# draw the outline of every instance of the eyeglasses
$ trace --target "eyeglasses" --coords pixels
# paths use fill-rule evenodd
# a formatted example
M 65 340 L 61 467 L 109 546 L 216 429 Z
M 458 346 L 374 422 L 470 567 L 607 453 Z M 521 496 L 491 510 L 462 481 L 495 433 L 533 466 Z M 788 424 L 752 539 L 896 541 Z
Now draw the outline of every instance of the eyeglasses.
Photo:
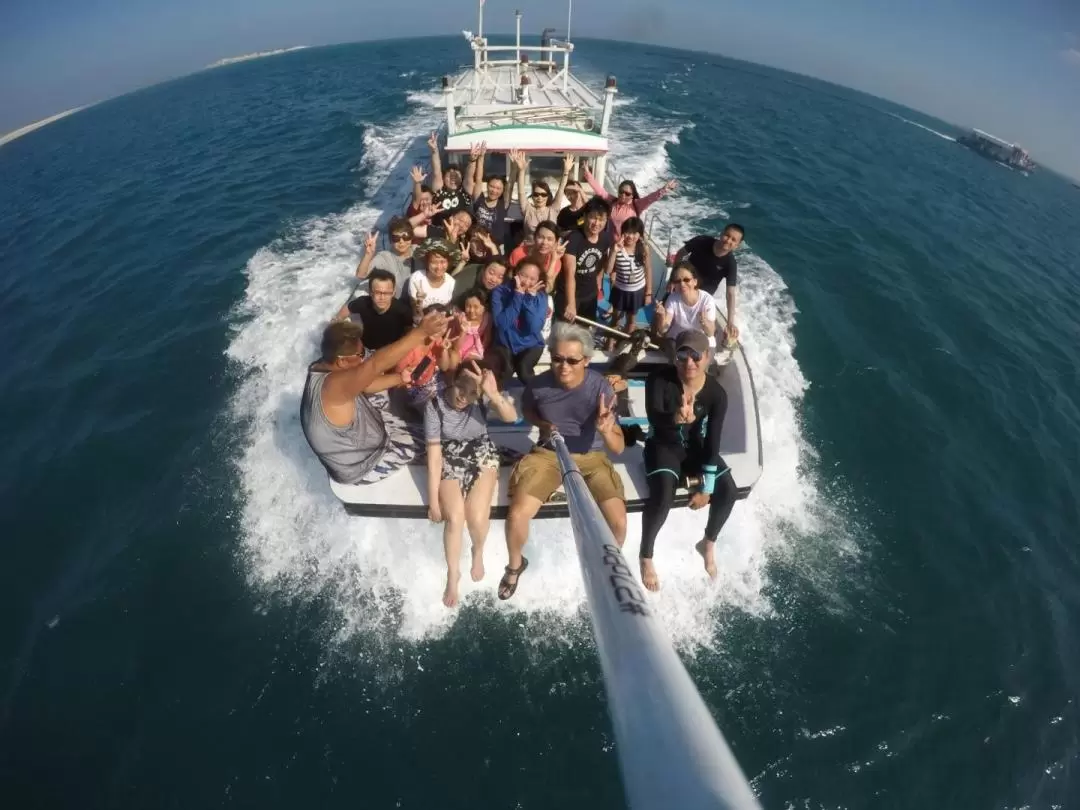
M 700 363 L 703 357 L 703 354 L 687 347 L 682 347 L 676 353 L 676 358 L 679 362 L 684 363 L 691 359 L 696 363 Z
M 550 358 L 552 365 L 568 365 L 576 367 L 585 361 L 585 357 L 579 357 L 573 358 L 555 354 L 552 354 Z
M 391 234 L 391 240 L 396 242 L 407 241 L 411 241 L 413 235 L 404 233 Z
M 686 277 L 682 277 L 673 279 L 673 283 L 680 284 L 689 284 L 693 281 L 693 277 L 688 276 Z
M 395 291 L 393 290 L 386 291 L 378 290 L 371 290 L 369 294 L 373 297 L 389 297 L 394 295 Z

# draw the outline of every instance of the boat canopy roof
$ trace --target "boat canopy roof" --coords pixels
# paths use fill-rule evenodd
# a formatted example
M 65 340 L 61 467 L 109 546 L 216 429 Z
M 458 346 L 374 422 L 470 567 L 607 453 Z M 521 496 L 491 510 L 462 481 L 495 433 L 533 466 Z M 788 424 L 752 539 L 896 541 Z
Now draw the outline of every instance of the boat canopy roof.
M 448 134 L 446 150 L 452 153 L 468 152 L 473 143 L 485 140 L 489 151 L 501 152 L 511 150 L 607 154 L 608 138 L 600 132 L 603 116 L 601 99 L 578 79 L 543 63 L 500 65 L 485 64 L 481 69 L 466 69 L 453 80 L 451 87 L 456 112 L 454 132 Z

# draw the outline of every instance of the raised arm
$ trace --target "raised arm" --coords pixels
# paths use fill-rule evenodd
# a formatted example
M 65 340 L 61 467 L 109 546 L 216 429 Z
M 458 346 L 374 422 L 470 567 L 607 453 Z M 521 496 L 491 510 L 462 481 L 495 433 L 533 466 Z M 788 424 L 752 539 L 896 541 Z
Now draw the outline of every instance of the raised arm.
M 527 209 L 533 205 L 526 193 L 525 177 L 528 165 L 528 159 L 524 152 L 520 150 L 511 150 L 509 154 L 511 160 L 517 170 L 516 182 L 518 187 L 519 204 L 524 218 Z
M 587 182 L 593 191 L 595 195 L 608 202 L 615 198 L 603 188 L 602 184 L 598 183 L 587 166 L 584 166 L 582 172 Z
M 485 369 L 482 373 L 481 380 L 481 390 L 488 400 L 500 420 L 506 423 L 513 423 L 517 421 L 518 415 L 512 397 L 499 391 L 498 384 L 493 372 L 489 369 Z
M 370 271 L 372 262 L 376 252 L 377 242 L 377 231 L 372 231 L 365 237 L 364 246 L 364 252 L 356 270 L 356 277 L 362 279 L 366 278 Z
M 601 435 L 604 445 L 609 452 L 617 455 L 622 453 L 625 448 L 625 438 L 615 416 L 614 409 L 616 402 L 616 396 L 609 383 L 600 396 L 597 409 L 596 428 Z
M 566 201 L 564 198 L 565 187 L 567 184 L 569 176 L 574 164 L 574 158 L 572 154 L 568 153 L 564 156 L 563 167 L 563 171 L 560 183 L 556 192 L 554 200 L 550 201 L 550 204 L 554 210 L 559 210 Z
M 470 154 L 469 163 L 464 178 L 463 184 L 466 195 L 471 199 L 476 199 L 482 192 L 483 158 L 483 145 L 473 143 L 470 147 Z
M 614 281 L 615 267 L 618 254 L 622 249 L 621 241 L 618 237 L 615 242 L 609 249 L 603 273 Z
M 425 317 L 419 326 L 411 330 L 401 339 L 375 352 L 369 359 L 346 371 L 329 375 L 323 389 L 326 393 L 328 386 L 331 398 L 339 402 L 350 400 L 363 393 L 379 378 L 406 356 L 411 350 L 422 344 L 426 336 L 442 334 L 445 330 L 447 321 L 446 316 L 436 312 Z
M 423 192 L 422 188 L 423 182 L 427 176 L 420 165 L 414 165 L 411 170 L 410 175 L 413 181 L 412 204 L 418 208 L 420 199 Z
M 428 140 L 428 145 L 431 153 L 432 171 L 432 191 L 435 192 L 442 190 L 444 181 L 437 133 L 433 131 Z
M 558 239 L 556 246 L 549 259 L 547 268 L 545 269 L 544 280 L 546 287 L 550 294 L 554 294 L 556 280 L 563 265 L 563 260 L 567 246 L 567 241 L 563 239 Z
M 636 201 L 634 206 L 639 215 L 655 202 L 670 193 L 676 190 L 679 183 L 675 180 L 669 180 L 665 185 L 646 195 L 640 198 Z

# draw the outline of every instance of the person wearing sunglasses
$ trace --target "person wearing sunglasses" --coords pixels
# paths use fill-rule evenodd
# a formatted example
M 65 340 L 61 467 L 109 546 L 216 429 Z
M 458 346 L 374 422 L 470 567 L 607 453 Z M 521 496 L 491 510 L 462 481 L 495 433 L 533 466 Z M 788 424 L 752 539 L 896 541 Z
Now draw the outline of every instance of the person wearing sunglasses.
M 390 221 L 388 229 L 388 238 L 390 249 L 376 252 L 377 242 L 377 231 L 370 232 L 364 240 L 364 252 L 356 270 L 356 278 L 366 279 L 372 270 L 378 269 L 387 271 L 394 277 L 398 298 L 403 296 L 409 278 L 414 270 L 412 258 L 414 242 L 412 225 L 406 218 L 396 217 Z
M 716 576 L 714 552 L 716 538 L 731 512 L 736 498 L 736 489 L 729 470 L 720 453 L 720 442 L 727 405 L 727 394 L 717 378 L 707 373 L 712 352 L 707 335 L 697 330 L 686 330 L 674 340 L 675 364 L 652 371 L 646 381 L 646 411 L 652 432 L 645 445 L 644 456 L 649 492 L 642 518 L 642 539 L 639 553 L 642 582 L 648 590 L 657 591 L 661 585 L 653 562 L 654 545 L 673 505 L 677 487 L 693 487 L 688 506 L 693 510 L 710 507 L 703 536 L 695 548 L 703 558 L 706 571 L 711 578 Z
M 725 284 L 727 315 L 727 324 L 725 328 L 725 336 L 729 342 L 736 341 L 740 333 L 736 323 L 737 264 L 734 252 L 743 241 L 745 231 L 742 225 L 730 223 L 718 238 L 706 235 L 691 238 L 676 254 L 675 265 L 685 260 L 694 265 L 701 289 L 715 297 L 721 282 Z
M 525 179 L 528 173 L 529 159 L 522 150 L 512 150 L 509 154 L 511 160 L 517 168 L 517 180 L 519 201 L 523 216 L 523 239 L 530 242 L 538 225 L 542 222 L 555 220 L 574 161 L 572 154 L 565 154 L 562 177 L 557 190 L 553 195 L 549 184 L 533 178 L 531 195 L 526 195 Z
M 688 330 L 700 330 L 709 338 L 710 346 L 715 348 L 716 314 L 716 302 L 712 295 L 699 288 L 696 268 L 689 262 L 681 261 L 674 266 L 669 281 L 672 291 L 662 307 L 657 307 L 653 325 L 656 337 L 677 336 Z
M 365 351 L 369 353 L 394 343 L 408 333 L 413 324 L 413 314 L 408 304 L 402 299 L 395 297 L 396 283 L 394 276 L 389 272 L 380 268 L 372 269 L 368 277 L 369 294 L 359 296 L 348 302 L 338 313 L 338 319 L 348 319 L 363 325 Z
M 606 201 L 611 205 L 611 223 L 616 235 L 621 234 L 622 224 L 631 217 L 641 217 L 645 210 L 657 201 L 678 188 L 678 182 L 673 179 L 666 182 L 663 186 L 644 196 L 640 195 L 634 181 L 624 180 L 619 184 L 617 194 L 613 195 L 606 191 L 602 185 L 594 177 L 587 166 L 583 170 L 583 175 L 597 197 Z
M 305 438 L 331 478 L 343 484 L 362 484 L 380 481 L 410 463 L 425 452 L 424 436 L 418 425 L 412 426 L 371 402 L 368 396 L 402 384 L 400 375 L 389 373 L 397 363 L 427 340 L 446 333 L 448 319 L 444 313 L 431 313 L 401 339 L 365 358 L 362 326 L 349 320 L 334 320 L 323 332 L 320 357 L 308 367 L 300 411 L 300 421 Z
M 626 538 L 626 505 L 622 479 L 607 454 L 621 454 L 625 448 L 625 440 L 615 414 L 615 392 L 602 374 L 587 367 L 593 351 L 593 338 L 589 331 L 569 323 L 555 323 L 548 344 L 552 369 L 535 377 L 527 386 L 522 402 L 522 411 L 526 420 L 539 428 L 539 441 L 530 452 L 518 461 L 509 480 L 510 505 L 506 522 L 506 539 L 509 559 L 498 590 L 499 599 L 509 599 L 516 591 L 520 576 L 529 565 L 523 551 L 527 541 L 530 521 L 560 485 L 562 477 L 554 451 L 548 446 L 552 430 L 559 431 L 620 547 Z

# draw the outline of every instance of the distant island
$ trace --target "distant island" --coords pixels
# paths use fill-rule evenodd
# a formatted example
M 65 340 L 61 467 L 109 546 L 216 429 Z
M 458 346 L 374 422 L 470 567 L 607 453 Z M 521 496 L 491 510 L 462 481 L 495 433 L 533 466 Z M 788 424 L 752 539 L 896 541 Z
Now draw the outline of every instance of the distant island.
M 206 66 L 206 69 L 214 68 L 245 61 L 271 56 L 278 55 L 307 48 L 309 46 L 303 45 L 286 48 L 257 52 L 239 56 L 224 58 Z
M 47 125 L 86 108 L 84 106 L 70 109 L 48 117 L 8 133 L 0 137 L 0 146 Z

